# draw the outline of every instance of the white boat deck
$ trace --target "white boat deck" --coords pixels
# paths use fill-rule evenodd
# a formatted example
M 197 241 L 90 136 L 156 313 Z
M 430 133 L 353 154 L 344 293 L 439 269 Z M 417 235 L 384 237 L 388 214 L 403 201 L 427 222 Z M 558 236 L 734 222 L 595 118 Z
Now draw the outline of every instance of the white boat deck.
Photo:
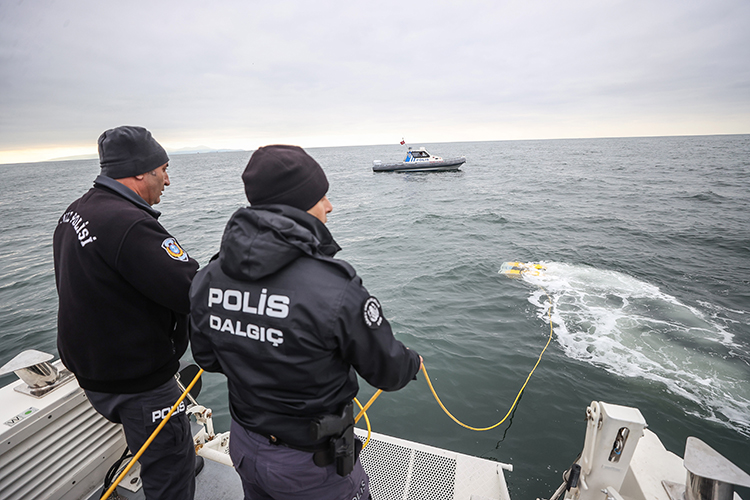
M 503 470 L 513 470 L 510 465 L 429 446 L 384 435 L 373 433 L 369 442 L 359 457 L 370 478 L 370 487 L 373 498 L 380 500 L 424 499 L 429 500 L 510 500 Z M 355 428 L 355 432 L 364 443 L 368 432 Z

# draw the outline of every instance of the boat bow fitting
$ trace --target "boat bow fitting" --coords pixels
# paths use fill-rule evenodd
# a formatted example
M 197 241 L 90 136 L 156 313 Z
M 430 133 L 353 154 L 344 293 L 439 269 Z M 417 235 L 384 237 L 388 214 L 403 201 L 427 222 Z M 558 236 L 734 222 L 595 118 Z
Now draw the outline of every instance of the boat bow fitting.
M 0 376 L 13 372 L 26 384 L 14 387 L 16 391 L 40 398 L 73 379 L 73 374 L 66 369 L 59 370 L 49 362 L 55 357 L 50 354 L 34 350 L 26 350 L 15 357 L 0 369 Z

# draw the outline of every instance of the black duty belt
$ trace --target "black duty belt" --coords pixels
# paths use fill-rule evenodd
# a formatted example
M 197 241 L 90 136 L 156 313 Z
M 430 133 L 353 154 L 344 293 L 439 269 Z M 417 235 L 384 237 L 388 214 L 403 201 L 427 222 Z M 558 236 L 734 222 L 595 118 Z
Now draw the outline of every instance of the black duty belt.
M 274 445 L 287 447 L 292 449 L 305 452 L 314 453 L 322 451 L 328 449 L 328 442 L 323 442 L 315 446 L 308 446 L 293 444 L 285 441 L 273 435 L 272 435 L 254 430 L 252 431 L 263 436 L 268 439 L 270 444 Z
M 269 439 L 269 443 L 305 452 L 313 453 L 313 462 L 320 467 L 325 467 L 335 462 L 338 475 L 345 477 L 351 473 L 362 448 L 362 444 L 354 435 L 353 403 L 350 402 L 339 415 L 334 414 L 321 416 L 311 421 L 309 431 L 311 442 L 321 442 L 315 446 L 302 446 L 286 442 L 273 435 L 259 433 Z

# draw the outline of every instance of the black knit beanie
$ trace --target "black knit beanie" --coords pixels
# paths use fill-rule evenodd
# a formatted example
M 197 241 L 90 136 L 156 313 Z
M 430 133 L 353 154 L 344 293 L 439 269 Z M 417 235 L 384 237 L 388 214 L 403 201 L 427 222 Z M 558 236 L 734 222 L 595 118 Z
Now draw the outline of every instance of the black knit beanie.
M 284 204 L 306 211 L 316 205 L 327 193 L 329 184 L 321 166 L 300 147 L 287 145 L 272 145 L 259 148 L 253 153 L 242 175 L 247 198 L 251 205 L 274 204 Z
M 122 126 L 105 131 L 98 139 L 98 148 L 102 175 L 115 179 L 130 177 L 149 172 L 168 162 L 169 158 L 163 147 L 154 139 L 149 131 L 142 127 L 132 126 Z

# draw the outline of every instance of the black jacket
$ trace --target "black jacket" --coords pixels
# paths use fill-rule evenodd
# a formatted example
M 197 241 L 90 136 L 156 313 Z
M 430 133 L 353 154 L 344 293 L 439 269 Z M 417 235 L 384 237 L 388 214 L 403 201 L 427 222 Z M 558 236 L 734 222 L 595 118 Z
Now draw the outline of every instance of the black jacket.
M 106 393 L 138 393 L 161 385 L 176 373 L 180 357 L 187 348 L 187 315 L 189 311 L 189 285 L 199 265 L 187 255 L 157 220 L 159 213 L 128 188 L 108 177 L 98 176 L 93 188 L 69 206 L 61 218 L 55 231 L 53 244 L 56 282 L 59 296 L 58 325 L 58 349 L 63 363 L 75 374 L 82 388 Z
M 248 429 L 262 434 L 273 435 L 290 444 L 310 446 L 308 426 L 312 417 L 339 412 L 358 392 L 357 372 L 373 386 L 389 391 L 400 389 L 413 379 L 419 368 L 419 356 L 395 339 L 388 322 L 383 318 L 379 303 L 366 291 L 351 265 L 332 257 L 340 249 L 323 223 L 303 211 L 284 205 L 268 205 L 238 209 L 228 223 L 222 241 L 219 257 L 198 273 L 191 288 L 191 345 L 195 361 L 206 370 L 224 373 L 228 379 L 230 410 L 234 419 Z

